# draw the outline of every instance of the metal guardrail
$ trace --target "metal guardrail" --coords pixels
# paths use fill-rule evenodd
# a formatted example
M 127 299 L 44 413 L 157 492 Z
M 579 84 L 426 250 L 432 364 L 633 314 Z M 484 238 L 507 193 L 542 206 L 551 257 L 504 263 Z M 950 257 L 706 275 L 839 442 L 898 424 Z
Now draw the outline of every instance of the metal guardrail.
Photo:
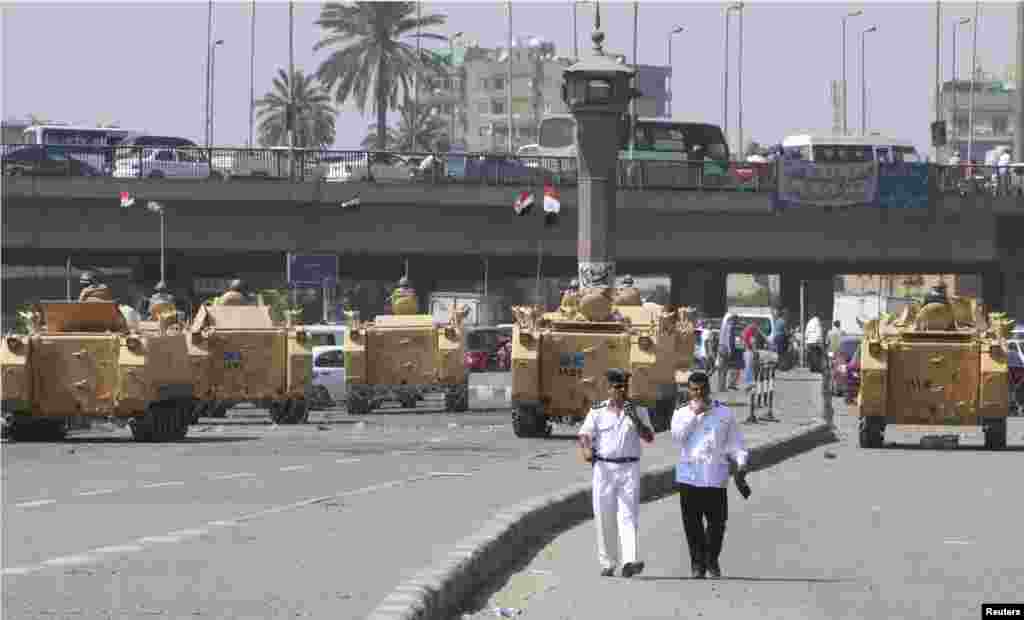
M 773 362 L 762 362 L 756 364 L 753 370 L 753 382 L 750 387 L 749 398 L 749 415 L 743 422 L 747 424 L 757 423 L 762 421 L 775 422 L 780 421 L 773 415 L 775 391 L 775 379 L 777 364 Z M 759 418 L 756 414 L 757 410 L 767 408 L 767 413 Z
M 401 152 L 272 148 L 91 146 L 45 146 L 47 157 L 30 161 L 29 154 L 41 152 L 36 145 L 7 144 L 0 146 L 4 175 L 59 176 L 97 176 L 123 178 L 204 178 L 216 182 L 242 180 L 293 180 L 299 182 L 352 182 L 451 184 L 528 187 L 550 182 L 558 186 L 576 186 L 578 178 L 576 157 L 513 156 L 489 153 L 419 153 Z M 778 163 L 637 160 L 619 160 L 618 183 L 620 188 L 642 190 L 688 190 L 768 193 L 777 189 Z M 957 166 L 932 165 L 930 179 L 936 192 L 966 195 L 1024 196 L 1024 164 L 1013 164 L 1008 168 L 964 164 Z

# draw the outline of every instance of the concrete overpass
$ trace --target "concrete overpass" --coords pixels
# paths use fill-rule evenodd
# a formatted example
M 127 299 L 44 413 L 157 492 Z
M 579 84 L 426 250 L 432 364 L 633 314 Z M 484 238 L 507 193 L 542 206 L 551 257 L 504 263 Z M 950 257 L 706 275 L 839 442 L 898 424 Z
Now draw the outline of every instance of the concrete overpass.
M 130 209 L 118 208 L 118 192 L 129 191 L 140 201 L 159 200 L 167 207 L 169 263 L 175 281 L 244 273 L 273 279 L 283 272 L 284 252 L 339 253 L 343 276 L 391 280 L 401 271 L 401 258 L 409 258 L 420 288 L 430 290 L 439 278 L 478 280 L 481 263 L 466 256 L 487 256 L 492 278 L 535 276 L 538 243 L 543 239 L 544 273 L 567 276 L 575 271 L 577 228 L 576 187 L 561 188 L 562 220 L 557 230 L 543 230 L 540 214 L 518 219 L 509 207 L 522 187 L 397 184 L 232 183 L 74 178 L 7 178 L 4 189 L 3 264 L 60 264 L 73 252 L 79 264 L 132 263 L 139 281 L 153 282 L 158 276 L 159 221 L 140 204 Z M 617 225 L 620 272 L 669 274 L 673 276 L 672 298 L 690 303 L 697 299 L 712 314 L 724 309 L 727 272 L 781 273 L 784 303 L 798 308 L 798 281 L 807 279 L 809 306 L 826 318 L 830 315 L 833 275 L 843 273 L 982 273 L 985 302 L 1024 317 L 1024 198 L 934 194 L 927 209 L 910 210 L 862 208 L 833 211 L 805 208 L 773 213 L 770 193 L 669 190 L 620 190 Z M 358 194 L 363 204 L 359 211 L 342 211 L 337 205 Z

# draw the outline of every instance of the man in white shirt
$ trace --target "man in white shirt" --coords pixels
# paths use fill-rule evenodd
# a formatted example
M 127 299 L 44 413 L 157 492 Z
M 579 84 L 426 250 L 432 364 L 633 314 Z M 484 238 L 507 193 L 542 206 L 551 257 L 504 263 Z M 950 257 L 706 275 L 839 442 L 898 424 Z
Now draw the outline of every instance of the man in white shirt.
M 644 563 L 638 560 L 638 513 L 640 474 L 639 461 L 642 451 L 641 439 L 648 443 L 654 442 L 654 434 L 648 411 L 628 401 L 629 373 L 617 368 L 608 369 L 609 400 L 596 404 L 587 415 L 579 431 L 579 439 L 584 459 L 593 464 L 593 507 L 598 537 L 598 558 L 602 567 L 601 576 L 613 576 L 620 559 L 625 561 L 622 567 L 622 576 L 628 578 L 643 571 Z
M 813 315 L 806 325 L 805 329 L 804 340 L 807 351 L 807 361 L 809 369 L 813 372 L 821 372 L 821 362 L 824 355 L 824 336 L 820 320 L 817 315 Z
M 745 476 L 748 455 L 742 434 L 733 413 L 725 406 L 717 401 L 712 401 L 708 376 L 700 371 L 691 374 L 688 383 L 691 399 L 688 404 L 676 410 L 671 421 L 671 436 L 673 441 L 681 449 L 675 477 L 679 494 L 682 519 L 689 548 L 693 579 L 703 579 L 708 572 L 713 579 L 722 578 L 719 562 L 728 514 L 727 493 L 731 462 L 735 464 L 737 476 Z

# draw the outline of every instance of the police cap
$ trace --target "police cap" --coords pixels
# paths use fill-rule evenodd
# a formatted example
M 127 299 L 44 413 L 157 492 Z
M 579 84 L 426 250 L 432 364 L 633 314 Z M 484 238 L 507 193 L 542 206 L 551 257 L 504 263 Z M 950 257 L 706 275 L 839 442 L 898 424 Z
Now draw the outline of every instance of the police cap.
M 622 281 L 624 286 L 629 287 L 631 287 L 634 283 L 634 279 L 629 275 L 624 276 L 624 277 Z
M 228 287 L 228 291 L 244 292 L 245 288 L 245 284 L 243 280 L 239 279 L 235 279 L 231 281 Z
M 96 275 L 91 271 L 84 271 L 80 277 L 80 284 L 86 285 L 87 284 L 94 284 L 97 280 Z
M 160 293 L 167 291 L 167 286 L 165 281 L 161 280 L 155 285 L 154 290 L 155 292 Z
M 409 281 L 408 277 L 404 276 L 399 279 L 398 284 L 399 287 L 408 287 L 409 285 Z
M 619 368 L 611 368 L 607 370 L 606 375 L 608 381 L 610 385 L 620 385 L 628 383 L 630 378 L 631 374 Z

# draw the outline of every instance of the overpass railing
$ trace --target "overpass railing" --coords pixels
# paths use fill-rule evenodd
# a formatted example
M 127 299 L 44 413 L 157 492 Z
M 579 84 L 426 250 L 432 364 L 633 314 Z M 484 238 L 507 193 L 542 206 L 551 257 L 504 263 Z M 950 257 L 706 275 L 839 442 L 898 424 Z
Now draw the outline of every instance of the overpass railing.
M 115 177 L 119 178 L 208 179 L 212 181 L 243 181 L 352 182 L 452 184 L 529 187 L 549 182 L 559 186 L 576 186 L 578 178 L 576 157 L 513 156 L 489 153 L 414 153 L 404 152 L 270 148 L 189 147 L 185 148 L 82 146 L 47 145 L 45 149 L 32 145 L 2 145 L 3 175 Z M 637 160 L 619 160 L 618 185 L 625 189 L 773 192 L 777 189 L 778 163 Z M 932 165 L 930 179 L 933 189 L 942 193 L 1024 195 L 1024 163 L 1005 168 L 964 164 L 957 166 Z

